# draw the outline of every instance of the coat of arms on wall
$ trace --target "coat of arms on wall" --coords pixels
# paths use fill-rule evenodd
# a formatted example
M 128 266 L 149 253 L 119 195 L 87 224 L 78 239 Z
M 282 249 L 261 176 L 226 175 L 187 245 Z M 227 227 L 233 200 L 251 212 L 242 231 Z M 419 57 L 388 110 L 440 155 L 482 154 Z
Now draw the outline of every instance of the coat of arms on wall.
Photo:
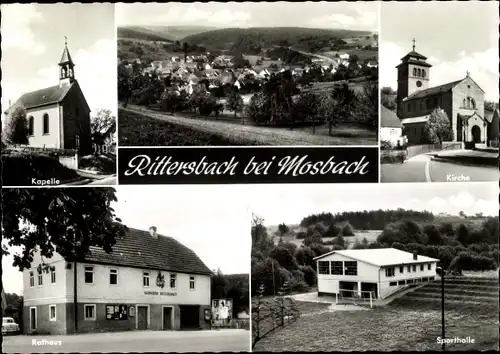
M 158 273 L 158 275 L 156 281 L 156 285 L 159 287 L 164 288 L 165 284 L 164 274 L 163 276 L 160 270 Z

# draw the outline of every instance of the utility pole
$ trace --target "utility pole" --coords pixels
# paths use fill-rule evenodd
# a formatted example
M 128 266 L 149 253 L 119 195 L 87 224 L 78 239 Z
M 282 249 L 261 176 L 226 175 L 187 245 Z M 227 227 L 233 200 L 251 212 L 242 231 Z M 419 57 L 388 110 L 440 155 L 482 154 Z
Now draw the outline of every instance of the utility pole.
M 445 299 L 444 295 L 445 273 L 443 268 L 442 267 L 438 267 L 436 268 L 436 272 L 441 278 L 441 310 L 442 330 L 442 350 L 445 351 Z

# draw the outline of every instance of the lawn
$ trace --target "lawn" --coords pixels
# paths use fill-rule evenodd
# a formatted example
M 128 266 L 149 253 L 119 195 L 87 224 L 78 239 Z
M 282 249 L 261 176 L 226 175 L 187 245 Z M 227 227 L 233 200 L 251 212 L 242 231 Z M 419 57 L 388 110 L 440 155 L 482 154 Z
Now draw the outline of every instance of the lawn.
M 119 141 L 121 146 L 180 146 L 235 145 L 245 145 L 245 144 L 234 140 L 225 138 L 217 134 L 195 130 L 188 127 L 178 125 L 144 116 L 138 113 L 123 110 L 119 108 Z
M 380 351 L 441 350 L 441 345 L 437 343 L 437 339 L 441 334 L 441 314 L 439 305 L 419 305 L 419 309 L 413 308 L 414 304 L 394 303 L 388 306 L 362 311 L 344 311 L 320 313 L 316 315 L 306 316 L 301 316 L 298 321 L 285 328 L 280 329 L 256 344 L 255 351 Z M 456 305 L 447 307 L 446 318 L 446 338 L 460 337 L 464 338 L 469 336 L 475 339 L 475 343 L 463 344 L 447 344 L 447 350 L 498 350 L 498 308 L 473 306 Z M 310 312 L 315 306 L 319 310 L 324 309 L 324 304 L 307 305 Z
M 137 106 L 128 104 L 127 108 L 119 109 L 119 137 L 121 146 L 179 146 L 224 145 L 229 146 L 248 145 L 269 145 L 273 146 L 286 145 L 377 145 L 377 136 L 376 132 L 363 127 L 357 127 L 347 126 L 334 128 L 332 136 L 325 133 L 325 129 L 318 128 L 318 133 L 313 135 L 310 128 L 291 128 L 267 126 L 257 126 L 247 123 L 243 125 L 240 117 L 235 119 L 223 114 L 217 118 L 212 116 L 204 117 L 188 113 L 170 114 L 141 106 Z

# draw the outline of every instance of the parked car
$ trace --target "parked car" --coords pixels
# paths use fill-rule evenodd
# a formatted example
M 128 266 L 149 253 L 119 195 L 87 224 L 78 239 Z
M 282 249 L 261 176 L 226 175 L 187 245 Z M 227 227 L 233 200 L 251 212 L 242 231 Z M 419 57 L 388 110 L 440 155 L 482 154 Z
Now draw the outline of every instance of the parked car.
M 2 335 L 9 333 L 14 333 L 16 334 L 20 332 L 19 326 L 12 317 L 3 317 L 2 322 Z

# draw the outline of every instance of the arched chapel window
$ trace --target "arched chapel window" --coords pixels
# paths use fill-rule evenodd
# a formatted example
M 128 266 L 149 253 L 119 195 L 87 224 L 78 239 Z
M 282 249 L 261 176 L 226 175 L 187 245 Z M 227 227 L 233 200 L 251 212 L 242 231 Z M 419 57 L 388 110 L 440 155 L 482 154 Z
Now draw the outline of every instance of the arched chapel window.
M 417 76 L 417 70 L 415 67 L 413 70 L 413 76 Z
M 424 70 L 422 70 L 422 77 L 425 78 L 426 76 L 426 71 Z
M 49 116 L 48 114 L 44 114 L 43 119 L 43 134 L 49 134 Z
M 29 116 L 28 119 L 28 127 L 29 135 L 32 136 L 34 135 L 34 118 L 33 116 Z

